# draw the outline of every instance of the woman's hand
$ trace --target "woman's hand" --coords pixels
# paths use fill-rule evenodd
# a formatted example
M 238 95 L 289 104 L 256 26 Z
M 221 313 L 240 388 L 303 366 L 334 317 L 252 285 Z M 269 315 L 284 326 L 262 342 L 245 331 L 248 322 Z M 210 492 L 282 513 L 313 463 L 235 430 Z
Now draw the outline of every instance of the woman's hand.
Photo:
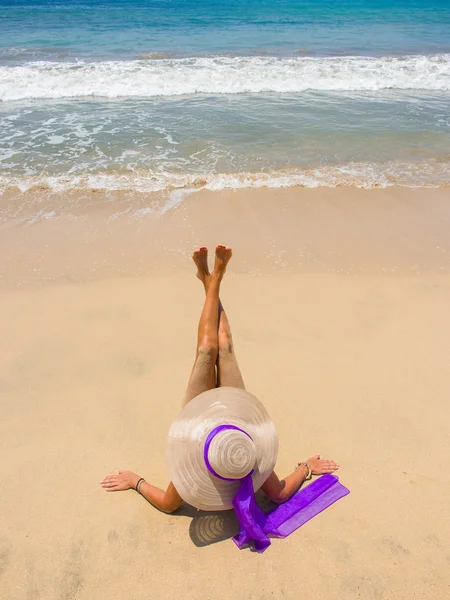
M 131 489 L 136 489 L 136 485 L 140 478 L 137 474 L 124 470 L 119 470 L 117 474 L 109 475 L 104 478 L 101 482 L 101 486 L 108 492 L 117 491 L 121 491 Z
M 338 469 L 339 465 L 335 462 L 331 460 L 326 460 L 320 459 L 320 455 L 317 454 L 310 458 L 306 461 L 310 468 L 313 475 L 319 475 L 324 474 L 331 473 Z

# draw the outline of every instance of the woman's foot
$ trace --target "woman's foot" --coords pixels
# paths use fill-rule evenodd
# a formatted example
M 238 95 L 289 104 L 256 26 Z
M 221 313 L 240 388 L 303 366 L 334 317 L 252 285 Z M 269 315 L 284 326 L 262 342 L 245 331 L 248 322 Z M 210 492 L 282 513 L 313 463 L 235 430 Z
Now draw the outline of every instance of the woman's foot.
M 197 267 L 197 278 L 202 282 L 206 289 L 209 283 L 211 276 L 208 266 L 208 249 L 205 247 L 201 247 L 194 251 L 192 258 Z
M 192 258 L 197 267 L 197 278 L 203 283 L 206 292 L 213 276 L 221 280 L 226 270 L 227 265 L 232 256 L 232 252 L 231 248 L 219 244 L 216 248 L 214 269 L 212 275 L 209 271 L 208 262 L 208 249 L 205 247 L 201 247 L 194 251 Z
M 232 256 L 232 252 L 231 248 L 221 245 L 216 246 L 214 269 L 213 268 L 212 277 L 216 277 L 221 280 L 226 270 L 227 265 Z

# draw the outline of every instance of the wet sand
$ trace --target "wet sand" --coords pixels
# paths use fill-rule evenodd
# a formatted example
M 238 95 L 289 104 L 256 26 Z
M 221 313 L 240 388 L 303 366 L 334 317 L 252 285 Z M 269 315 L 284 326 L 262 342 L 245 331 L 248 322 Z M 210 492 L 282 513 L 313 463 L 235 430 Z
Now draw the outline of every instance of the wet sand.
M 192 249 L 201 242 L 212 247 L 221 240 L 234 248 L 233 269 L 234 273 L 256 275 L 289 273 L 398 274 L 412 275 L 427 272 L 448 272 L 450 263 L 450 190 L 396 188 L 364 190 L 354 188 L 328 189 L 287 188 L 283 189 L 257 189 L 185 194 L 175 190 L 172 195 L 107 193 L 96 190 L 80 193 L 55 194 L 43 190 L 2 197 L 0 216 L 0 287 L 12 287 L 59 282 L 81 283 L 106 278 L 189 272 Z
M 0 516 L 0 588 L 5 599 L 98 600 L 131 598 L 290 598 L 387 600 L 444 598 L 449 591 L 449 477 L 446 470 L 449 444 L 450 328 L 450 192 L 446 190 L 298 190 L 193 193 L 172 209 L 142 215 L 119 214 L 115 202 L 77 208 L 78 219 L 61 217 L 5 226 L 1 233 L 0 420 L 4 483 Z M 164 444 L 168 428 L 179 408 L 192 362 L 202 291 L 188 255 L 195 245 L 231 244 L 235 252 L 224 282 L 222 298 L 230 318 L 237 354 L 248 389 L 263 400 L 280 433 L 280 450 L 276 471 L 282 476 L 317 451 L 340 462 L 339 476 L 352 493 L 284 540 L 275 540 L 264 555 L 238 550 L 229 538 L 237 531 L 233 513 L 202 513 L 185 506 L 174 516 L 159 513 L 133 491 L 108 494 L 98 485 L 104 475 L 118 468 L 130 468 L 158 486 L 167 484 Z

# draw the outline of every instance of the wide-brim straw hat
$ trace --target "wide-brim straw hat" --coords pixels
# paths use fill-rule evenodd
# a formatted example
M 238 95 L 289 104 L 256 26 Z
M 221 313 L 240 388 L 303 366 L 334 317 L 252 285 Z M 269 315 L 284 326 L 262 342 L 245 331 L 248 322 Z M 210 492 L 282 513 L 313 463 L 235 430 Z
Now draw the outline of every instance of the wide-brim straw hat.
M 251 473 L 254 491 L 258 490 L 273 471 L 278 453 L 278 439 L 275 427 L 262 403 L 253 395 L 245 390 L 231 387 L 219 387 L 205 392 L 192 399 L 181 411 L 170 428 L 167 443 L 167 457 L 170 476 L 173 483 L 180 496 L 188 503 L 199 509 L 208 510 L 224 510 L 232 508 L 232 501 L 240 486 L 242 478 Z M 210 435 L 220 425 L 230 425 L 234 427 L 219 431 L 212 440 Z M 209 470 L 205 462 L 205 443 L 207 458 L 216 475 Z

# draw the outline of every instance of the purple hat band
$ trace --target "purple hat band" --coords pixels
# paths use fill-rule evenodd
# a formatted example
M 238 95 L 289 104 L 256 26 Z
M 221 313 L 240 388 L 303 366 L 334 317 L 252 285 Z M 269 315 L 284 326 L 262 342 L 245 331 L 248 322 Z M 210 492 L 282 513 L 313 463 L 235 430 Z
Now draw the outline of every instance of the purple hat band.
M 216 477 L 222 480 L 227 481 L 239 481 L 244 478 L 226 478 L 218 474 L 214 469 L 210 463 L 208 454 L 210 445 L 215 436 L 219 433 L 226 430 L 235 430 L 243 433 L 253 441 L 251 437 L 247 432 L 240 428 L 236 426 L 229 424 L 224 424 L 216 427 L 210 431 L 205 441 L 204 448 L 204 461 L 207 468 L 210 473 Z M 253 468 L 247 475 L 253 474 L 254 470 Z

